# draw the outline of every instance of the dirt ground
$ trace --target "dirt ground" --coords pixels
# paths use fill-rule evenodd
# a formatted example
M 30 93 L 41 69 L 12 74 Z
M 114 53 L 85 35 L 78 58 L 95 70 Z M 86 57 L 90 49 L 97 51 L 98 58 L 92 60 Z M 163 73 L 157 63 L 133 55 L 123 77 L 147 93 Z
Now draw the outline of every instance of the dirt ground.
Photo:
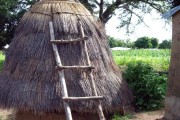
M 157 120 L 163 117 L 164 113 L 164 110 L 158 110 L 158 111 L 144 112 L 136 113 L 134 114 L 135 118 L 131 120 Z
M 165 110 L 157 110 L 159 111 L 146 112 L 134 113 L 133 115 L 135 118 L 129 120 L 155 120 L 163 117 L 164 111 Z M 13 114 L 12 110 L 0 110 L 0 120 L 13 120 Z
M 0 120 L 13 120 L 13 111 L 11 110 L 1 110 L 0 108 Z

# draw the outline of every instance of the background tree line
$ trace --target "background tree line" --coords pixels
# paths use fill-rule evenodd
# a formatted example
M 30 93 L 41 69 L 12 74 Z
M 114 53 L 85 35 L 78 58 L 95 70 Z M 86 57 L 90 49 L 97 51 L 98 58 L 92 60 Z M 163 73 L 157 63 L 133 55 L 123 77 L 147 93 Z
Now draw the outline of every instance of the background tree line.
M 125 47 L 132 48 L 143 49 L 141 48 L 145 49 L 152 48 L 167 49 L 170 49 L 171 47 L 171 45 L 172 41 L 170 40 L 163 40 L 160 44 L 159 41 L 157 38 L 143 37 L 138 38 L 137 40 L 133 42 L 130 40 L 123 40 L 117 39 L 113 37 L 108 36 L 109 45 L 111 48 L 116 47 Z

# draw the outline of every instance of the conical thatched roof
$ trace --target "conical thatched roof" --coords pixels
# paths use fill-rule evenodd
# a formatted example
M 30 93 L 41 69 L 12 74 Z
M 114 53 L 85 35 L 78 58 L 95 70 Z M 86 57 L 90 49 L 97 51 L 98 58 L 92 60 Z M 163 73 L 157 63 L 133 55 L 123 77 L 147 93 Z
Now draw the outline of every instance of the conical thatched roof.
M 55 36 L 56 39 L 72 39 L 81 37 L 78 22 L 79 20 L 82 24 L 85 32 L 85 35 L 89 37 L 87 45 L 89 50 L 90 59 L 94 67 L 95 65 L 94 76 L 97 89 L 99 95 L 105 96 L 105 99 L 102 103 L 104 109 L 111 112 L 119 110 L 119 107 L 130 102 L 130 92 L 125 81 L 122 80 L 121 74 L 119 69 L 115 64 L 112 58 L 112 56 L 107 43 L 107 38 L 103 26 L 100 25 L 83 5 L 75 2 L 56 0 L 47 0 L 36 3 L 30 11 L 25 14 L 17 27 L 14 38 L 11 43 L 7 54 L 3 70 L 0 75 L 0 107 L 7 108 L 13 108 L 25 110 L 32 110 L 37 112 L 54 111 L 64 111 L 61 97 L 61 88 L 58 79 L 57 71 L 55 69 L 55 61 L 50 39 L 48 22 L 52 20 L 54 24 Z M 91 96 L 92 94 L 89 80 L 85 73 L 81 71 L 74 71 L 66 70 L 65 73 L 69 95 L 70 96 Z M 85 54 L 82 43 L 74 43 L 69 45 L 69 44 L 60 45 L 59 50 L 62 60 L 63 65 L 85 65 L 86 63 Z M 81 111 L 89 111 L 91 112 L 96 111 L 95 107 L 92 101 L 90 102 L 76 102 L 71 104 L 72 110 Z

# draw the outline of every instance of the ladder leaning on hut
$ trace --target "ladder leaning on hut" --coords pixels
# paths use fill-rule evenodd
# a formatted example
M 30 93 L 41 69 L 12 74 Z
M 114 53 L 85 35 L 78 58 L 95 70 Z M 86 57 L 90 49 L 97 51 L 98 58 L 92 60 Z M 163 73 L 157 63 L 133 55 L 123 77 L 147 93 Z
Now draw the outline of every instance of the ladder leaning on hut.
M 94 80 L 93 73 L 92 69 L 95 68 L 91 66 L 91 63 L 89 57 L 86 40 L 89 38 L 85 37 L 83 28 L 81 23 L 79 21 L 80 26 L 80 30 L 82 38 L 71 40 L 55 40 L 55 38 L 53 24 L 52 22 L 49 22 L 50 33 L 51 41 L 55 58 L 56 62 L 56 68 L 58 71 L 59 80 L 61 83 L 62 89 L 62 93 L 63 97 L 62 97 L 65 110 L 66 115 L 66 119 L 68 120 L 72 120 L 72 116 L 70 107 L 69 102 L 72 101 L 72 102 L 75 101 L 89 100 L 93 100 L 96 101 L 98 109 L 98 112 L 100 120 L 105 120 L 104 114 L 103 113 L 102 106 L 100 100 L 104 99 L 103 98 L 103 96 L 98 96 L 96 89 L 95 83 Z M 73 69 L 71 70 L 78 69 L 86 69 L 90 70 L 89 77 L 90 75 L 90 80 L 92 87 L 93 96 L 85 97 L 69 97 L 68 95 L 66 83 L 63 69 Z M 85 51 L 85 53 L 87 61 L 88 66 L 63 66 L 61 60 L 60 56 L 58 52 L 57 44 L 73 43 L 74 42 L 83 42 L 84 47 Z

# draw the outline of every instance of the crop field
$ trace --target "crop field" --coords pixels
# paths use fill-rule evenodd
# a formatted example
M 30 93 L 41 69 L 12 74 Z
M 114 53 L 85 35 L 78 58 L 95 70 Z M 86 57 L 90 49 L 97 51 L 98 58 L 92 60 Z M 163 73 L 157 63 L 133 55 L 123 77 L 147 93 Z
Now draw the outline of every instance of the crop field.
M 168 71 L 168 69 L 170 61 L 170 50 L 154 50 L 148 49 L 150 50 L 146 49 L 136 49 L 134 50 L 117 51 L 112 51 L 113 55 L 115 61 L 119 66 L 124 67 L 129 63 L 133 63 L 139 61 L 147 62 L 148 63 L 153 66 L 153 68 L 157 71 Z
M 170 50 L 156 50 L 140 49 L 136 49 L 138 50 L 133 50 L 117 51 L 112 51 L 113 56 L 115 61 L 117 64 L 118 65 L 122 67 L 125 67 L 128 63 L 140 61 L 146 62 L 152 65 L 155 70 L 160 71 L 168 71 L 169 64 L 170 60 Z M 2 51 L 0 51 L 0 69 L 1 71 L 2 67 L 5 57 Z

